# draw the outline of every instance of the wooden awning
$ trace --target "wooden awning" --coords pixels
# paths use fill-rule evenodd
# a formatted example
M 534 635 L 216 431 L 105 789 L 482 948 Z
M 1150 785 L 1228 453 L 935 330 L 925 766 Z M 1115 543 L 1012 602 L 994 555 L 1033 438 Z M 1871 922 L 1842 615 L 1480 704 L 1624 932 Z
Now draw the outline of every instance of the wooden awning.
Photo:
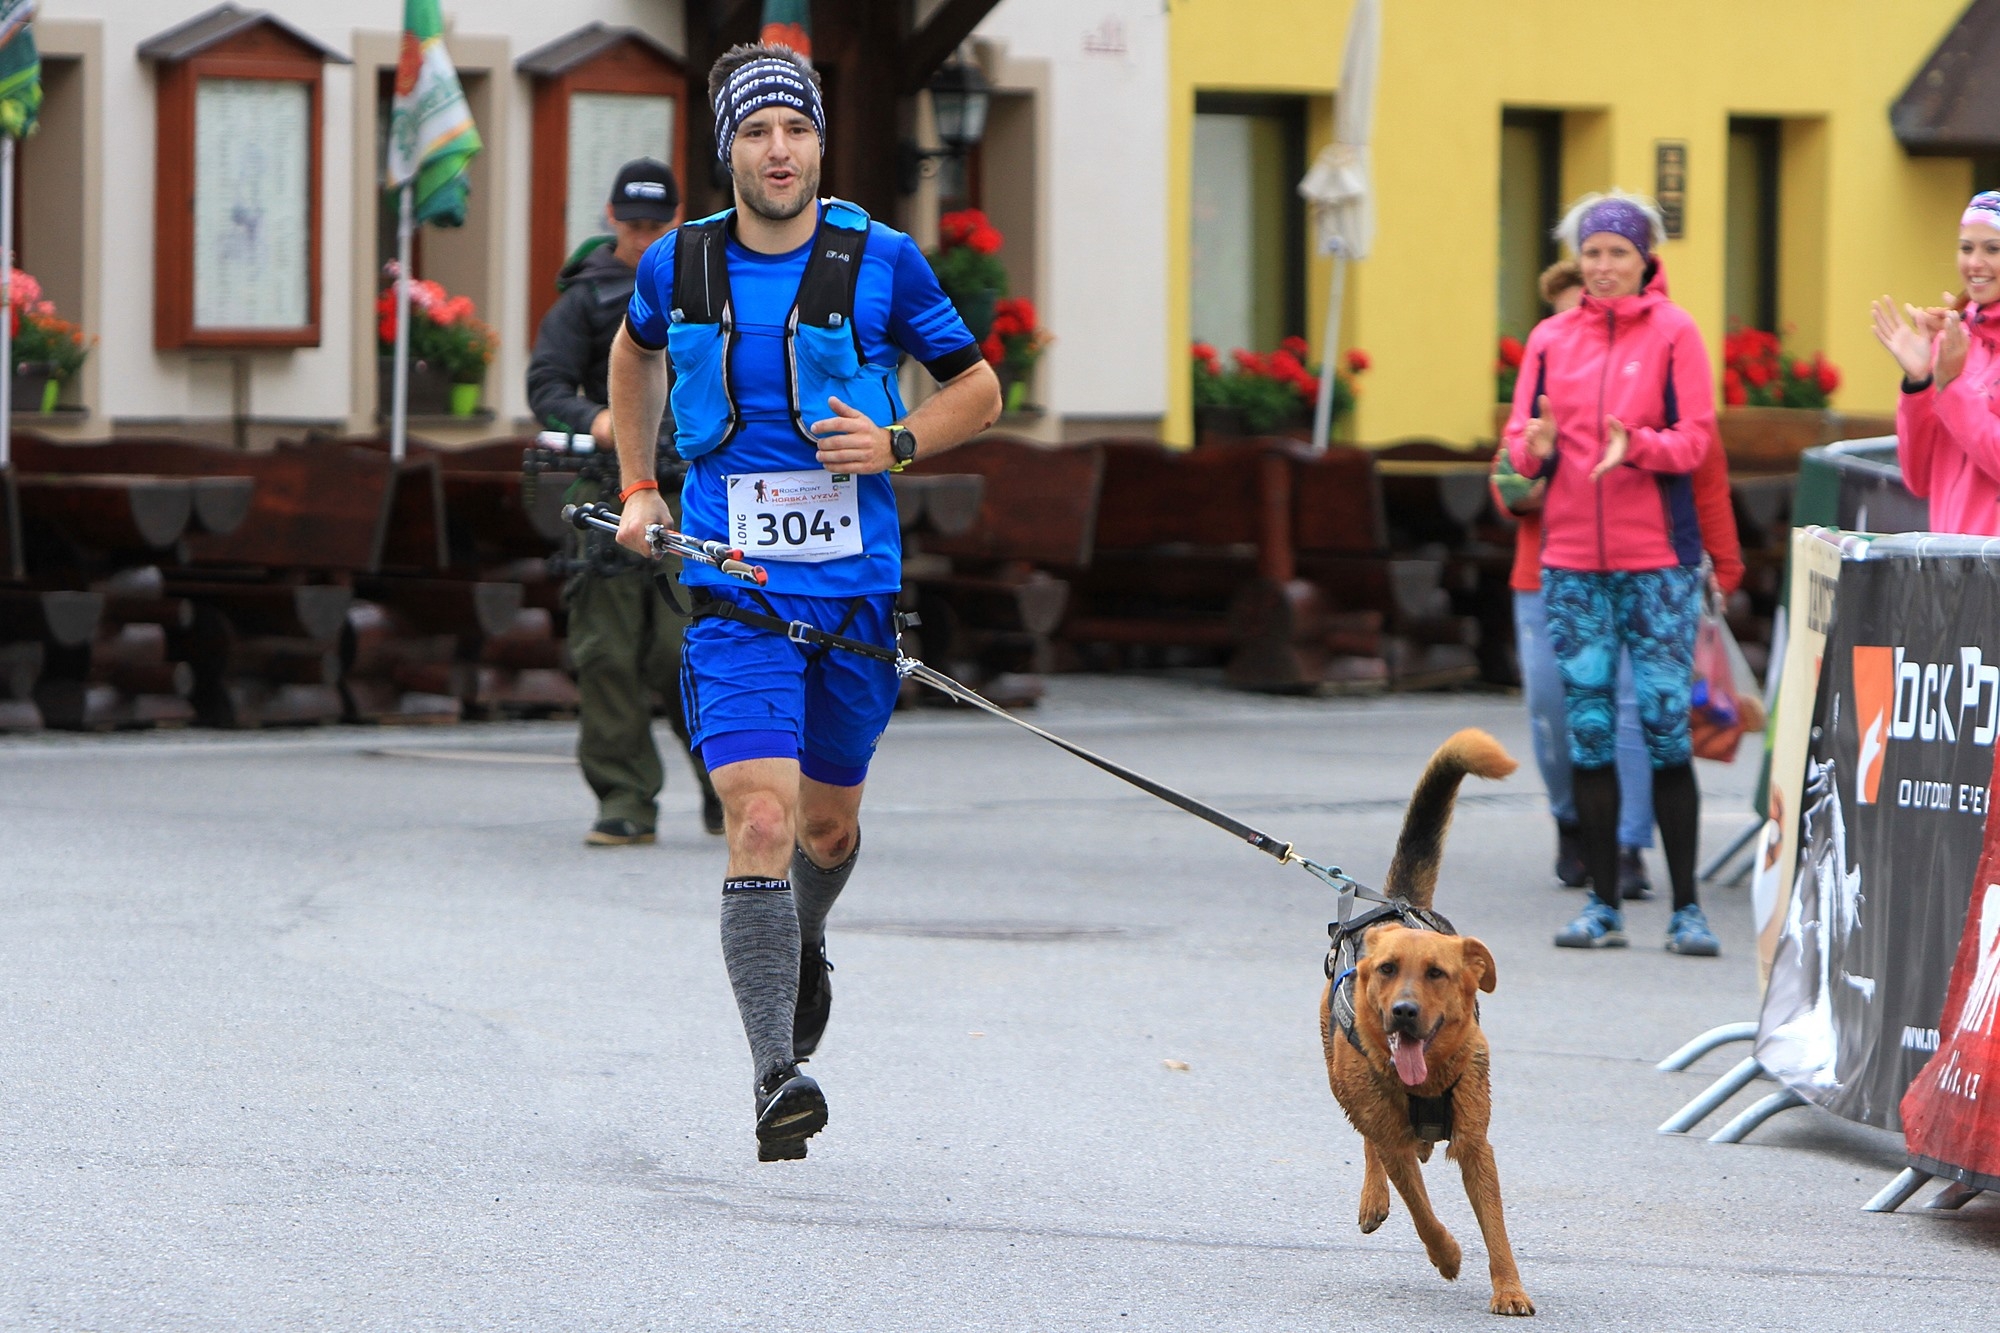
M 219 45 L 262 28 L 273 30 L 308 52 L 329 63 L 351 64 L 349 57 L 287 21 L 263 10 L 248 10 L 226 2 L 142 42 L 137 49 L 139 59 L 168 65 L 189 59 Z
M 2000 67 L 2000 0 L 1972 0 L 1953 28 L 1932 53 L 1891 108 L 1890 119 L 1897 139 L 1912 155 L 1965 156 L 2000 153 L 2000 79 L 1993 75 Z
M 520 57 L 516 63 L 517 70 L 538 78 L 556 78 L 629 42 L 637 45 L 678 69 L 681 65 L 681 57 L 645 32 L 636 28 L 612 26 L 599 21 L 581 27 Z

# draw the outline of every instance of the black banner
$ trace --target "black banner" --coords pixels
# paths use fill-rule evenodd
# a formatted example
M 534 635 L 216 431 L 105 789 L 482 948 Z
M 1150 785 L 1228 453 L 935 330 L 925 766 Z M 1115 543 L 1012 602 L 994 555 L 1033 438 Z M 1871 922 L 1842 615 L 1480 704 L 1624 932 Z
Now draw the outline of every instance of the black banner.
M 1939 1045 L 1938 1027 L 1982 846 L 2000 715 L 2000 557 L 1898 555 L 1878 544 L 1868 559 L 1842 561 L 1833 627 L 1824 656 L 1799 820 L 1797 872 L 1760 1019 L 1756 1057 L 1779 1080 L 1836 1115 L 1888 1129 L 1901 1128 L 1898 1107 L 1907 1087 Z

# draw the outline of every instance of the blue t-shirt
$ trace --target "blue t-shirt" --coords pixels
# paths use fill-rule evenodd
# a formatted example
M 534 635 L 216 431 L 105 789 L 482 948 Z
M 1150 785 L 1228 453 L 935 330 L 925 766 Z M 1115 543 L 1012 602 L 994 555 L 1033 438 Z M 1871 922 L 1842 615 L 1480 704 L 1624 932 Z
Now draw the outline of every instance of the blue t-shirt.
M 690 461 L 682 496 L 682 529 L 696 538 L 728 541 L 727 476 L 740 474 L 821 470 L 814 451 L 793 426 L 784 334 L 807 264 L 811 243 L 785 254 L 765 256 L 736 242 L 732 228 L 727 250 L 736 335 L 729 384 L 743 424 L 732 441 Z M 959 373 L 977 360 L 977 344 L 910 237 L 874 222 L 866 242 L 854 313 L 865 363 L 895 364 L 901 353 L 915 357 L 942 379 Z M 900 527 L 888 474 L 857 477 L 864 554 L 817 563 L 770 561 L 769 591 L 816 596 L 852 596 L 895 591 L 901 587 Z M 627 316 L 631 337 L 655 349 L 667 345 L 677 233 L 671 232 L 649 248 L 639 265 Z M 735 583 L 707 565 L 684 564 L 681 579 L 692 586 Z

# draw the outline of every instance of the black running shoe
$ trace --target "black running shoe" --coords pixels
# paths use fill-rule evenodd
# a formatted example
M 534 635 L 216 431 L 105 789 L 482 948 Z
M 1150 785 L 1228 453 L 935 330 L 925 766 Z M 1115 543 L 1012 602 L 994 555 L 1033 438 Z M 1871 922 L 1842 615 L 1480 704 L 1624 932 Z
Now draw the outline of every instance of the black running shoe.
M 807 1157 L 807 1140 L 826 1126 L 828 1119 L 827 1103 L 817 1083 L 799 1071 L 795 1063 L 776 1068 L 761 1081 L 756 1094 L 758 1161 L 798 1160 Z
M 825 1030 L 830 1013 L 831 995 L 829 975 L 834 966 L 826 959 L 823 942 L 816 950 L 802 950 L 799 981 L 794 1021 L 794 1054 L 801 1059 L 814 1054 Z

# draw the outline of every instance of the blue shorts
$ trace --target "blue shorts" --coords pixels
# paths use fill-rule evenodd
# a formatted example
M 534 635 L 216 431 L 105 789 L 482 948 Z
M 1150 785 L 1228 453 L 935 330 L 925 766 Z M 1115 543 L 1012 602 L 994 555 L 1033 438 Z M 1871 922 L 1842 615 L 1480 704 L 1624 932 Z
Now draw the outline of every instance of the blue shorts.
M 892 664 L 835 649 L 808 647 L 781 634 L 715 616 L 701 616 L 688 625 L 683 642 L 682 693 L 691 739 L 710 770 L 754 758 L 796 758 L 805 776 L 835 786 L 859 786 L 895 705 L 900 683 Z M 703 591 L 722 601 L 886 647 L 895 646 L 894 594 L 875 594 L 852 599 L 764 593 L 757 596 L 736 588 L 710 587 Z

